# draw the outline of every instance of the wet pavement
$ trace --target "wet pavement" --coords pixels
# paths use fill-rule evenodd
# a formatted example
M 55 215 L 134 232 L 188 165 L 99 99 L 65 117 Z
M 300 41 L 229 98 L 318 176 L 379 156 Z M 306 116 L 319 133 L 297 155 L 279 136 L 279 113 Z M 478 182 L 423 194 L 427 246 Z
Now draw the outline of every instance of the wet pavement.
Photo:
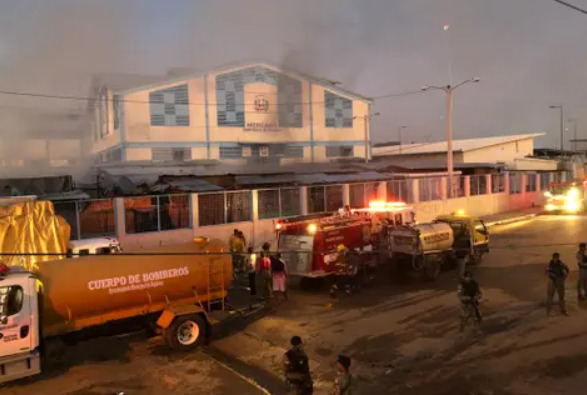
M 398 283 L 383 271 L 379 273 L 376 282 L 359 294 L 334 300 L 328 297 L 324 289 L 294 291 L 290 302 L 284 303 L 263 319 L 254 322 L 242 330 L 215 342 L 214 347 L 277 377 L 281 377 L 281 358 L 293 334 L 301 335 L 311 359 L 317 394 L 329 393 L 335 373 L 334 362 L 338 353 L 345 353 L 353 358 L 353 372 L 359 376 L 356 394 L 582 394 L 587 374 L 587 343 L 587 306 L 578 304 L 575 293 L 576 269 L 574 258 L 577 245 L 582 239 L 587 239 L 587 216 L 539 216 L 531 220 L 492 228 L 490 253 L 479 267 L 473 268 L 482 286 L 484 297 L 481 308 L 485 320 L 480 334 L 471 329 L 462 334 L 458 334 L 458 303 L 456 293 L 457 282 L 453 272 L 445 272 L 437 282 L 425 282 L 414 277 Z M 554 250 L 560 252 L 573 271 L 567 282 L 567 304 L 571 317 L 554 316 L 546 317 L 543 304 L 546 288 L 545 266 Z
M 492 228 L 490 252 L 479 267 L 473 268 L 484 292 L 481 308 L 484 320 L 480 334 L 469 328 L 463 335 L 458 333 L 458 307 L 455 272 L 446 271 L 435 283 L 412 277 L 397 280 L 384 270 L 379 271 L 375 280 L 359 294 L 332 299 L 327 294 L 324 284 L 317 283 L 303 290 L 292 287 L 289 301 L 273 307 L 269 311 L 261 310 L 217 328 L 212 344 L 199 351 L 186 354 L 169 352 L 159 339 L 147 339 L 140 335 L 96 339 L 70 347 L 64 359 L 41 377 L 22 381 L 0 389 L 0 394 L 126 394 L 235 394 L 263 394 L 258 385 L 277 395 L 284 393 L 281 368 L 283 355 L 292 335 L 301 335 L 310 358 L 317 394 L 330 394 L 335 373 L 334 361 L 340 352 L 351 356 L 353 373 L 357 375 L 357 394 L 405 394 L 409 395 L 448 394 L 583 394 L 587 376 L 587 305 L 578 304 L 575 293 L 576 265 L 574 258 L 577 244 L 587 238 L 587 216 L 539 216 L 531 220 Z M 570 317 L 546 316 L 543 304 L 546 287 L 545 266 L 553 251 L 558 251 L 573 271 L 567 282 L 567 303 Z M 245 289 L 238 287 L 231 292 L 231 303 L 243 308 L 258 302 L 256 298 L 247 299 Z

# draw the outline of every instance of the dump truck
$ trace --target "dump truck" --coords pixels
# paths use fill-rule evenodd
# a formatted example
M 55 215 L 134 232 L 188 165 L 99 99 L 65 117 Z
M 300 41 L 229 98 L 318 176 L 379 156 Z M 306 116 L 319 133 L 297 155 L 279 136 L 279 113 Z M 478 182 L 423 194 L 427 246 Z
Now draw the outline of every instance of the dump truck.
M 76 259 L 64 259 L 40 262 L 35 272 L 19 267 L 0 266 L 0 383 L 40 373 L 46 343 L 56 338 L 66 338 L 83 332 L 88 333 L 110 323 L 132 321 L 153 329 L 164 337 L 165 341 L 173 350 L 189 350 L 195 348 L 207 337 L 214 322 L 211 313 L 215 306 L 222 310 L 232 276 L 232 266 L 227 246 L 222 241 L 197 238 L 193 243 L 162 247 L 152 250 L 143 250 L 140 255 L 125 254 L 82 256 Z M 163 255 L 173 253 L 173 258 Z
M 461 255 L 472 264 L 479 264 L 484 254 L 489 253 L 489 235 L 483 221 L 473 216 L 469 216 L 462 213 L 439 216 L 433 222 L 400 226 L 395 226 L 388 230 L 388 244 L 389 256 L 395 268 L 399 269 L 407 267 L 422 274 L 426 279 L 433 280 L 438 277 L 443 267 L 454 261 L 457 255 Z

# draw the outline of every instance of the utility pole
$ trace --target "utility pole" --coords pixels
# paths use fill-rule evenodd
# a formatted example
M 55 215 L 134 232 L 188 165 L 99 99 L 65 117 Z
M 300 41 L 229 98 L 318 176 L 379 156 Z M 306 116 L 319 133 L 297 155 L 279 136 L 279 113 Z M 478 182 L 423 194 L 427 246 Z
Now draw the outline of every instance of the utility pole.
M 422 88 L 423 91 L 436 90 L 444 91 L 446 95 L 446 127 L 447 149 L 447 187 L 448 191 L 447 198 L 452 198 L 454 194 L 454 185 L 453 176 L 454 172 L 453 159 L 453 147 L 452 134 L 453 122 L 452 118 L 453 116 L 453 91 L 465 84 L 470 83 L 477 83 L 481 80 L 477 77 L 465 80 L 453 86 L 449 84 L 445 86 L 426 86 Z
M 365 163 L 369 163 L 369 150 L 370 146 L 369 141 L 369 124 L 370 120 L 372 117 L 380 115 L 380 113 L 376 112 L 377 113 L 370 114 L 366 114 L 362 116 L 355 116 L 354 115 L 353 120 L 355 119 L 362 118 L 364 122 L 364 131 L 365 157 Z
M 365 147 L 365 163 L 369 163 L 369 136 L 368 129 L 369 115 L 364 115 L 364 135 L 365 143 L 364 141 Z
M 453 94 L 452 96 L 453 88 L 448 84 L 446 91 L 446 127 L 447 149 L 447 164 L 448 186 L 449 196 L 447 196 L 448 199 L 452 198 L 454 194 L 454 187 L 453 172 L 454 174 L 453 151 L 452 131 L 453 123 L 452 119 L 453 109 Z

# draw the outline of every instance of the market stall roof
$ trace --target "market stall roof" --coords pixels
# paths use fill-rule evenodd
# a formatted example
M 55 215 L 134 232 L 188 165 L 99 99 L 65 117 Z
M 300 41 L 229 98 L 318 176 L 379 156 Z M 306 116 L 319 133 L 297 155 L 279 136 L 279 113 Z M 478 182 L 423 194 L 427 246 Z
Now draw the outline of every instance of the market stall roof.
M 258 175 L 250 176 L 236 176 L 235 181 L 237 185 L 245 186 L 283 184 L 305 185 L 318 184 L 325 184 L 349 182 L 376 181 L 385 180 L 390 178 L 390 174 L 374 172 L 357 172 L 355 173 L 339 173 L 331 174 L 325 173 L 303 174 Z
M 224 189 L 219 186 L 213 184 L 200 179 L 192 178 L 180 178 L 175 180 L 171 179 L 172 180 L 167 179 L 160 183 L 155 185 L 150 189 L 156 192 L 163 192 L 169 189 L 173 189 L 188 192 L 201 192 L 220 191 Z

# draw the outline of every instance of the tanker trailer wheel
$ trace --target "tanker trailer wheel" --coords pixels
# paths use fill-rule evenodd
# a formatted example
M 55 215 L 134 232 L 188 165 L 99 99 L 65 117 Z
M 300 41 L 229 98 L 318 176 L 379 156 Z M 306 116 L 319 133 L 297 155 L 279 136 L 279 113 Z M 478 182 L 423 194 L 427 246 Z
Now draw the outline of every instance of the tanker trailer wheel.
M 164 336 L 166 342 L 168 346 L 175 350 L 182 351 L 188 351 L 197 348 L 204 340 L 206 336 L 206 325 L 204 319 L 199 315 L 187 315 L 176 317 L 171 324 L 165 331 Z
M 434 281 L 439 277 L 441 270 L 441 264 L 440 260 L 436 257 L 432 257 L 428 256 L 429 257 L 424 257 L 424 278 L 429 281 Z

